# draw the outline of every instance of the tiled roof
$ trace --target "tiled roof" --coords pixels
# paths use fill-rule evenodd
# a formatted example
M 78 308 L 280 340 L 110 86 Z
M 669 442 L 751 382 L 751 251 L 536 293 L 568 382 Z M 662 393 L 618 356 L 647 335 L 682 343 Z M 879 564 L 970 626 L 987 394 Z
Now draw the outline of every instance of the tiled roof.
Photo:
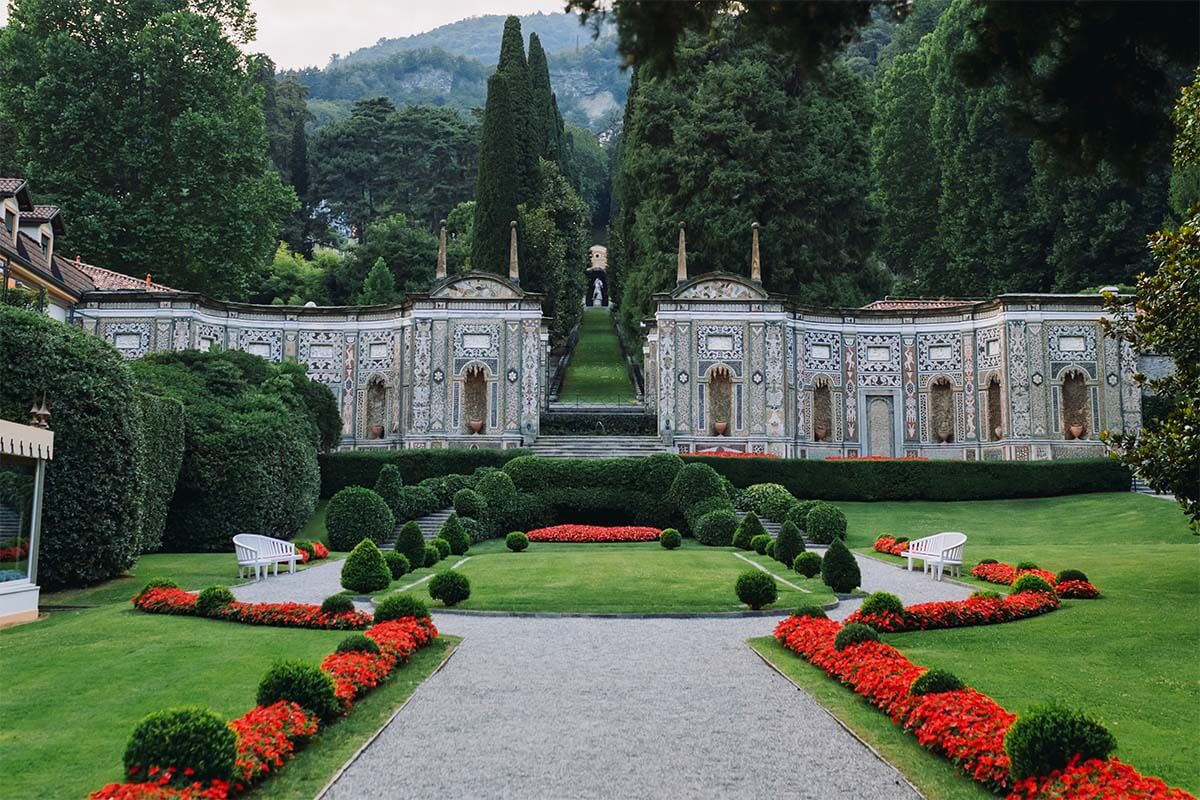
M 0 177 L 0 193 L 11 194 L 15 192 L 22 187 L 25 183 L 24 179 L 7 177 Z
M 16 260 L 50 283 L 77 295 L 94 288 L 90 278 L 56 255 L 52 264 L 47 264 L 39 242 L 22 232 L 17 237 L 15 245 L 6 237 L 0 237 L 0 253 Z
M 59 214 L 60 210 L 59 207 L 52 205 L 34 204 L 32 211 L 22 214 L 23 218 L 31 222 L 36 222 L 40 223 L 49 221 L 53 217 Z
M 173 288 L 153 282 L 148 283 L 143 279 L 139 279 L 110 270 L 85 263 L 76 259 L 68 262 L 73 267 L 88 277 L 93 284 L 92 289 L 99 291 L 118 291 L 125 290 L 159 292 L 176 292 Z
M 875 301 L 863 307 L 863 309 L 870 310 L 898 311 L 909 310 L 941 309 L 972 305 L 976 301 L 964 299 L 885 299 Z

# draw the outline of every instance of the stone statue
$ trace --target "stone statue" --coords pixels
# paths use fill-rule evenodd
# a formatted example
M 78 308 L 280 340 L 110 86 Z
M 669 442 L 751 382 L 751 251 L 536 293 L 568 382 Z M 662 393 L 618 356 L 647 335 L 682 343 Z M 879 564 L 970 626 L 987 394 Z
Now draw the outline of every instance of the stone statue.
M 597 279 L 594 283 L 593 296 L 593 305 L 600 306 L 604 305 L 603 300 L 603 294 L 601 284 L 601 280 Z

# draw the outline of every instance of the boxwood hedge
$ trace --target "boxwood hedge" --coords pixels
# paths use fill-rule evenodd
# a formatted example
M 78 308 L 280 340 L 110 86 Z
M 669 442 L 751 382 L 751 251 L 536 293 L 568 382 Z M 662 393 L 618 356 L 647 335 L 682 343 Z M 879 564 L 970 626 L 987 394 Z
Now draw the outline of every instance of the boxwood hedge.
M 345 451 L 322 454 L 319 459 L 321 498 L 328 498 L 344 487 L 353 485 L 373 487 L 383 464 L 392 463 L 399 468 L 405 485 L 412 486 L 425 480 L 455 474 L 470 475 L 480 466 L 501 467 L 513 459 L 529 453 L 525 449 L 464 449 L 439 450 L 423 449 L 392 451 Z M 457 486 L 453 491 L 471 487 Z

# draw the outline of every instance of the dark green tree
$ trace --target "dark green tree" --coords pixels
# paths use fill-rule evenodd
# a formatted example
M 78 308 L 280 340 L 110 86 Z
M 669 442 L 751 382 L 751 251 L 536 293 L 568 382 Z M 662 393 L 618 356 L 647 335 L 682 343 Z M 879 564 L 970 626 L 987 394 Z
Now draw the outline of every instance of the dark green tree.
M 447 260 L 448 272 L 452 274 L 461 274 L 471 270 L 471 255 L 474 237 L 475 208 L 477 204 L 473 200 L 457 204 L 446 218 L 447 226 Z
M 533 94 L 533 83 L 524 48 L 524 44 L 519 17 L 509 16 L 505 21 L 496 73 L 507 85 L 511 107 L 514 111 L 513 123 L 517 142 L 518 190 L 521 198 L 530 198 L 536 193 L 538 184 L 538 159 L 540 155 L 539 134 L 535 126 L 539 115 L 535 110 Z
M 390 206 L 394 213 L 402 213 L 425 224 L 431 229 L 459 203 L 470 199 L 475 187 L 478 165 L 479 129 L 451 109 L 420 105 L 405 107 L 389 117 L 385 127 L 383 169 L 393 179 Z
M 609 152 L 600 143 L 596 135 L 588 130 L 569 125 L 564 130 L 571 144 L 572 185 L 591 213 L 590 225 L 594 229 L 602 229 L 608 225 L 611 203 L 611 181 L 609 171 Z
M 580 319 L 582 312 L 581 300 L 585 288 L 588 253 L 588 209 L 552 161 L 541 160 L 540 200 L 536 204 L 522 205 L 518 209 L 521 279 L 523 287 L 543 294 L 543 311 L 551 320 L 551 336 L 556 342 L 565 337 Z
M 397 177 L 383 167 L 388 156 L 386 149 L 386 131 L 389 119 L 395 112 L 393 104 L 385 98 L 372 98 L 356 103 L 349 118 L 320 128 L 312 143 L 311 189 L 314 199 L 323 200 L 334 217 L 342 219 L 352 227 L 355 238 L 360 242 L 365 240 L 367 226 L 392 210 L 391 195 Z
M 538 157 L 559 163 L 561 169 L 560 139 L 562 134 L 561 124 L 550 80 L 550 76 L 546 56 L 536 33 L 531 33 L 529 39 L 529 49 L 528 64 L 531 85 L 530 92 L 530 108 L 531 130 L 537 149 Z
M 434 281 L 437 249 L 437 238 L 426 228 L 401 214 L 383 218 L 369 225 L 366 230 L 365 242 L 354 247 L 340 268 L 327 274 L 327 289 L 330 299 L 337 304 L 350 302 L 362 290 L 370 272 L 381 259 L 391 272 L 395 292 L 404 295 L 428 290 Z
M 521 145 L 518 138 L 520 111 L 516 106 L 508 82 L 497 72 L 488 80 L 488 97 L 482 127 L 478 176 L 475 197 L 475 212 L 471 259 L 472 268 L 479 271 L 507 274 L 510 221 L 517 219 L 517 205 L 530 195 L 521 192 Z
M 356 303 L 362 305 L 390 304 L 400 298 L 395 287 L 395 280 L 391 271 L 383 258 L 379 256 L 374 263 L 356 297 Z

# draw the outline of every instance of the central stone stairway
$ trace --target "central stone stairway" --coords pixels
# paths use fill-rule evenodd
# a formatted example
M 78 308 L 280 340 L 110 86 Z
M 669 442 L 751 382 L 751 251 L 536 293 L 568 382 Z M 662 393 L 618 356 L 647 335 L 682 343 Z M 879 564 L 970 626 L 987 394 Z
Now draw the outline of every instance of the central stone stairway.
M 543 435 L 538 437 L 530 449 L 535 455 L 547 457 L 636 457 L 668 452 L 666 448 L 657 436 L 614 435 Z
M 445 508 L 420 518 L 416 520 L 417 524 L 426 540 L 432 539 L 439 533 L 442 526 L 453 512 L 454 508 Z M 395 528 L 390 539 L 380 548 L 384 550 L 394 550 L 396 541 L 403 523 Z

